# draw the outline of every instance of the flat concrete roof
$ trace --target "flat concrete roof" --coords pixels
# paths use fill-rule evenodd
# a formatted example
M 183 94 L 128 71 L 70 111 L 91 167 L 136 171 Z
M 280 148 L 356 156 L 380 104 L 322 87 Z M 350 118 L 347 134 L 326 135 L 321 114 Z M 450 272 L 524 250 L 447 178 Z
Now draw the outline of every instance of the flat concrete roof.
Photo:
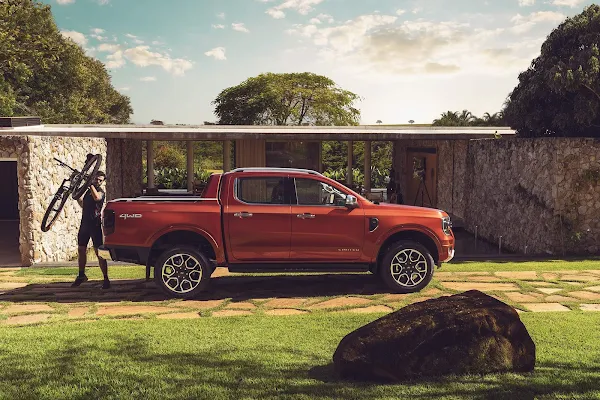
M 447 140 L 492 138 L 496 135 L 514 137 L 515 131 L 508 127 L 454 127 L 373 125 L 349 126 L 256 126 L 222 125 L 132 125 L 44 125 L 9 128 L 0 128 L 0 136 L 10 136 L 21 135 L 44 136 L 87 137 L 149 140 L 227 140 L 250 139 L 293 140 L 388 140 L 411 139 Z

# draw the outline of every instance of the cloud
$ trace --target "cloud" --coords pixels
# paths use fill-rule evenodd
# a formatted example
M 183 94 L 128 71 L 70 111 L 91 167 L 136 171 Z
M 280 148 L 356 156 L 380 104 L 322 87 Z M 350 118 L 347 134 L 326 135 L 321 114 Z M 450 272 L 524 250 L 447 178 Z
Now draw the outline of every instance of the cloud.
M 309 22 L 312 24 L 319 24 L 325 22 L 329 23 L 333 23 L 334 22 L 334 18 L 331 16 L 327 14 L 320 14 L 310 20 Z
M 511 22 L 515 23 L 510 29 L 513 33 L 520 34 L 524 33 L 531 30 L 535 25 L 543 23 L 549 23 L 554 24 L 562 22 L 566 17 L 566 16 L 560 13 L 552 11 L 538 11 L 540 12 L 535 12 L 527 16 L 522 16 L 520 13 L 511 18 Z
M 212 57 L 217 60 L 226 60 L 226 56 L 225 53 L 226 49 L 223 47 L 216 47 L 204 53 L 207 57 Z
M 121 46 L 117 44 L 102 43 L 97 47 L 98 51 L 105 52 L 115 52 L 121 50 Z
M 81 46 L 85 46 L 87 44 L 87 40 L 86 36 L 82 33 L 75 31 L 61 31 L 62 36 L 64 37 L 72 40 L 77 44 Z
M 396 12 L 396 15 L 400 16 L 401 15 L 405 14 L 406 12 L 406 10 L 400 9 L 399 8 Z
M 527 46 L 505 46 L 507 34 L 506 29 L 488 29 L 476 28 L 467 23 L 455 21 L 431 21 L 422 19 L 403 21 L 394 15 L 369 14 L 331 26 L 324 26 L 316 24 L 298 25 L 287 31 L 289 34 L 309 39 L 316 48 L 316 52 L 323 63 L 330 63 L 333 68 L 353 74 L 365 74 L 396 79 L 408 79 L 413 75 L 438 75 L 462 73 L 490 73 L 507 74 L 527 67 L 539 47 L 539 42 L 528 42 Z
M 156 77 L 152 76 L 146 76 L 148 77 L 144 77 L 140 78 L 140 81 L 147 82 L 156 81 L 157 79 Z
M 97 35 L 99 35 L 105 33 L 105 30 L 100 28 L 95 28 L 91 29 L 91 32 Z
M 110 0 L 97 0 L 98 4 L 102 6 L 105 5 L 109 4 L 110 2 Z
M 139 37 L 135 35 L 127 33 L 125 36 L 131 39 L 137 44 L 143 44 L 144 42 L 143 40 L 139 39 Z
M 217 17 L 221 19 L 224 19 L 225 17 L 225 13 L 221 12 L 222 13 L 217 14 Z
M 523 7 L 524 6 L 533 6 L 535 2 L 535 0 L 518 0 L 519 4 L 519 6 Z
M 166 71 L 176 76 L 183 76 L 186 70 L 191 69 L 193 65 L 190 61 L 183 59 L 173 59 L 168 55 L 150 51 L 148 46 L 136 46 L 138 47 L 126 49 L 123 53 L 124 57 L 135 65 L 145 67 L 153 65 L 161 67 Z
M 317 5 L 323 2 L 325 0 L 285 0 L 280 4 L 274 7 L 270 8 L 266 11 L 267 14 L 276 19 L 280 19 L 285 18 L 286 14 L 283 10 L 294 10 L 300 14 L 305 15 L 314 10 L 313 6 Z
M 552 4 L 556 6 L 567 6 L 573 8 L 585 2 L 585 0 L 553 0 Z
M 217 29 L 225 29 L 225 25 L 221 24 L 214 24 L 213 23 L 212 28 Z
M 244 23 L 232 23 L 232 29 L 236 31 L 247 33 L 250 32 L 245 26 Z
M 75 3 L 75 0 L 57 0 L 57 3 L 60 5 L 66 5 Z

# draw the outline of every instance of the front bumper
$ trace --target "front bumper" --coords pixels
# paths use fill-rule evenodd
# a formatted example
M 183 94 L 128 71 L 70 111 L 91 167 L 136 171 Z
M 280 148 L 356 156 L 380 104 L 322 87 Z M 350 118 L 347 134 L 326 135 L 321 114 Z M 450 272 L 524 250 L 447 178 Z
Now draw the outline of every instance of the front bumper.
M 113 261 L 110 251 L 107 249 L 102 245 L 98 248 L 98 256 L 108 261 Z

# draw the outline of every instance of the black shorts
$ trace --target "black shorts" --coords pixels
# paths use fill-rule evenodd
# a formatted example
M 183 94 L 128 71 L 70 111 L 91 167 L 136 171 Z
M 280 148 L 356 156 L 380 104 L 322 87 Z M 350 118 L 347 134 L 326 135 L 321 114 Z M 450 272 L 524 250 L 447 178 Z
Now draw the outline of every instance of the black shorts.
M 103 234 L 101 224 L 98 222 L 85 222 L 85 221 L 81 223 L 80 228 L 78 234 L 78 246 L 88 246 L 90 238 L 92 239 L 93 245 L 96 249 L 103 244 Z

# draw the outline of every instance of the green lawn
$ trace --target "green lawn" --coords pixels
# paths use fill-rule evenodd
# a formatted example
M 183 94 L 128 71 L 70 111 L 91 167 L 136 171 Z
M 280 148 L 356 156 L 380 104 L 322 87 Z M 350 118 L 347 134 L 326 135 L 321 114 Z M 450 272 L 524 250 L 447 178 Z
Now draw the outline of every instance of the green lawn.
M 0 328 L 0 398 L 13 399 L 35 398 L 40 399 L 138 398 L 151 399 L 192 398 L 221 399 L 301 398 L 306 399 L 342 398 L 369 399 L 388 398 L 445 399 L 464 398 L 511 399 L 600 398 L 600 314 L 571 312 L 557 313 L 523 314 L 522 318 L 536 344 L 537 360 L 535 373 L 522 375 L 514 374 L 450 377 L 443 379 L 397 385 L 358 384 L 339 380 L 332 371 L 332 354 L 343 336 L 380 315 L 327 314 L 283 317 L 260 316 L 171 321 L 153 319 L 133 321 L 108 320 L 104 321 L 48 324 L 37 326 Z
M 600 259 L 593 259 L 581 260 L 561 260 L 539 261 L 515 262 L 455 262 L 443 264 L 441 268 L 436 271 L 442 272 L 485 272 L 508 271 L 527 271 L 548 272 L 564 270 L 600 270 Z M 38 277 L 70 279 L 75 277 L 78 271 L 78 267 L 54 267 L 50 268 L 24 268 L 13 275 L 19 277 L 28 277 L 33 278 Z M 113 279 L 141 279 L 145 277 L 145 266 L 111 266 L 109 269 L 109 276 Z M 93 264 L 85 270 L 90 279 L 100 279 L 102 276 L 98 266 Z

